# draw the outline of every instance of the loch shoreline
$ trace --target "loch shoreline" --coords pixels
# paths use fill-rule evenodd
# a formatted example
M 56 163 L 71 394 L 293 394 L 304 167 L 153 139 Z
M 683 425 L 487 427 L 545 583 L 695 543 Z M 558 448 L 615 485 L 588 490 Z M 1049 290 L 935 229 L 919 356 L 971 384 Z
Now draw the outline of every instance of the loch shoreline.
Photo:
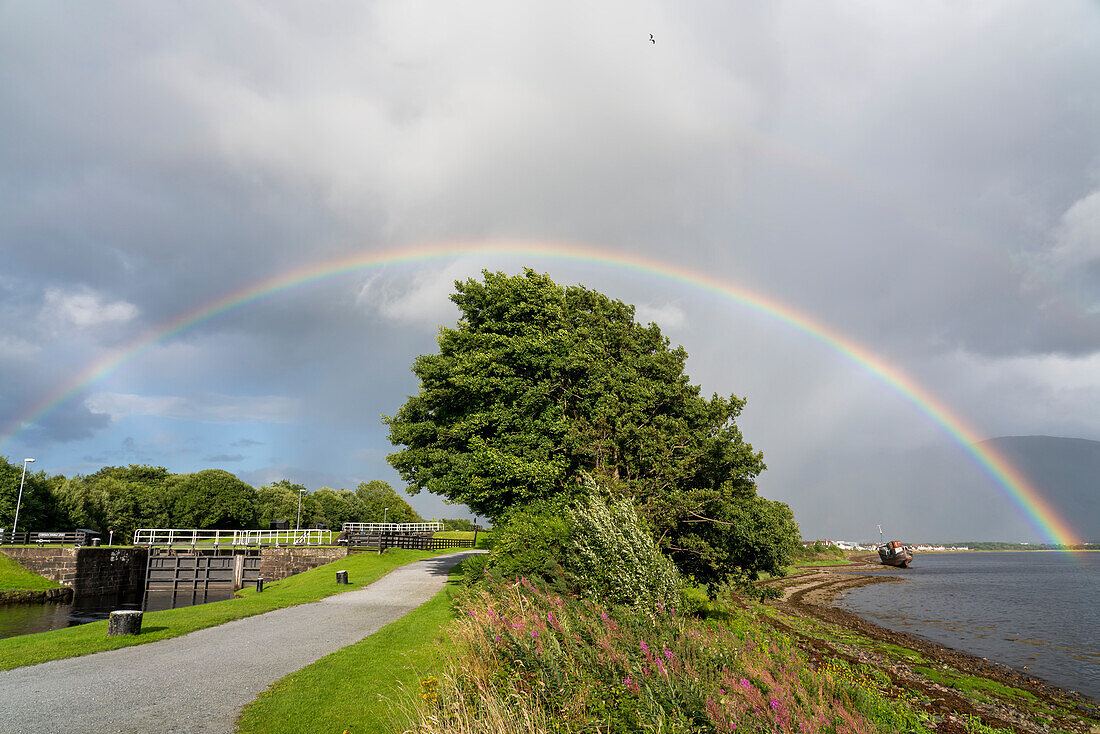
M 823 664 L 830 658 L 843 660 L 850 665 L 870 665 L 886 673 L 898 689 L 911 692 L 939 722 L 936 731 L 964 731 L 968 717 L 978 717 L 987 725 L 1029 734 L 1052 732 L 1100 732 L 1100 702 L 1020 671 L 912 634 L 882 627 L 834 605 L 835 599 L 844 591 L 872 584 L 903 581 L 904 575 L 887 574 L 875 555 L 855 557 L 850 565 L 807 567 L 790 576 L 769 581 L 767 585 L 779 591 L 782 597 L 767 604 L 774 612 L 766 617 L 769 624 L 798 639 L 814 664 Z

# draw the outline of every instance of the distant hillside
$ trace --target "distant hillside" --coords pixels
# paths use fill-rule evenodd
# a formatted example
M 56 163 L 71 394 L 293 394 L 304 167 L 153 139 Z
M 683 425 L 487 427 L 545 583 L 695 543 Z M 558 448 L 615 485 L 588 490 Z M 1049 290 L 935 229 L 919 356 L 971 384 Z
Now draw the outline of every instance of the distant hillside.
M 992 445 L 1028 477 L 1039 491 L 1082 536 L 1085 541 L 1100 542 L 1100 446 L 1100 442 L 1086 439 L 1043 436 L 1015 436 L 990 439 L 981 444 Z

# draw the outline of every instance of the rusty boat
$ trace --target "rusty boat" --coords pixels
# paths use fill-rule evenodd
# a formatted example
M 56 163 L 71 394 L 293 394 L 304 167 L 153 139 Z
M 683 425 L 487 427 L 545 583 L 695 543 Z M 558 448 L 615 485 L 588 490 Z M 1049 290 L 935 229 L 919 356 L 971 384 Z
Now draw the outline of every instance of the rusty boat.
M 878 553 L 881 560 L 882 564 L 903 568 L 908 568 L 914 557 L 913 547 L 905 545 L 899 541 L 894 540 L 883 544 L 878 547 Z

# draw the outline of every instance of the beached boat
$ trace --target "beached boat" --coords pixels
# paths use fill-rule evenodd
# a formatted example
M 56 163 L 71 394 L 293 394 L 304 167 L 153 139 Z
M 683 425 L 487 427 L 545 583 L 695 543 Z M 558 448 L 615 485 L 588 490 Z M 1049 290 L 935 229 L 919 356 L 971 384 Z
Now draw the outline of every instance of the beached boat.
M 878 551 L 881 561 L 884 565 L 890 565 L 902 568 L 908 568 L 914 557 L 913 548 L 895 540 L 883 544 L 878 547 Z

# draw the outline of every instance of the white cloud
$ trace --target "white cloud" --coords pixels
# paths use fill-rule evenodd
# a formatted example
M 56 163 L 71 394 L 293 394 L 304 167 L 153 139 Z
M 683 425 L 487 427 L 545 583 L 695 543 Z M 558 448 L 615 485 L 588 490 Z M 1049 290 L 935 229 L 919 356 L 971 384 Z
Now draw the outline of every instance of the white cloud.
M 421 269 L 409 276 L 378 276 L 370 279 L 361 288 L 356 301 L 359 305 L 375 312 L 387 319 L 395 322 L 434 326 L 453 323 L 458 317 L 457 307 L 448 299 L 454 291 L 454 282 L 476 275 L 479 268 L 466 260 L 459 260 L 441 269 Z
M 133 304 L 126 301 L 107 302 L 101 295 L 88 288 L 83 288 L 68 292 L 55 288 L 48 288 L 45 293 L 44 304 L 41 315 L 48 326 L 57 329 L 73 326 L 81 327 L 94 326 L 107 323 L 124 323 L 132 320 L 138 315 L 139 309 Z
M 664 331 L 669 331 L 681 329 L 687 324 L 687 315 L 677 304 L 667 303 L 661 306 L 654 306 L 646 304 L 639 304 L 635 306 L 635 318 L 638 323 L 645 325 L 655 323 Z
M 151 396 L 106 392 L 100 392 L 90 395 L 85 402 L 86 407 L 93 413 L 106 414 L 115 420 L 135 415 L 151 416 L 217 423 L 291 423 L 296 420 L 299 410 L 299 401 L 281 396 L 233 396 L 209 394 L 190 397 L 172 396 Z

